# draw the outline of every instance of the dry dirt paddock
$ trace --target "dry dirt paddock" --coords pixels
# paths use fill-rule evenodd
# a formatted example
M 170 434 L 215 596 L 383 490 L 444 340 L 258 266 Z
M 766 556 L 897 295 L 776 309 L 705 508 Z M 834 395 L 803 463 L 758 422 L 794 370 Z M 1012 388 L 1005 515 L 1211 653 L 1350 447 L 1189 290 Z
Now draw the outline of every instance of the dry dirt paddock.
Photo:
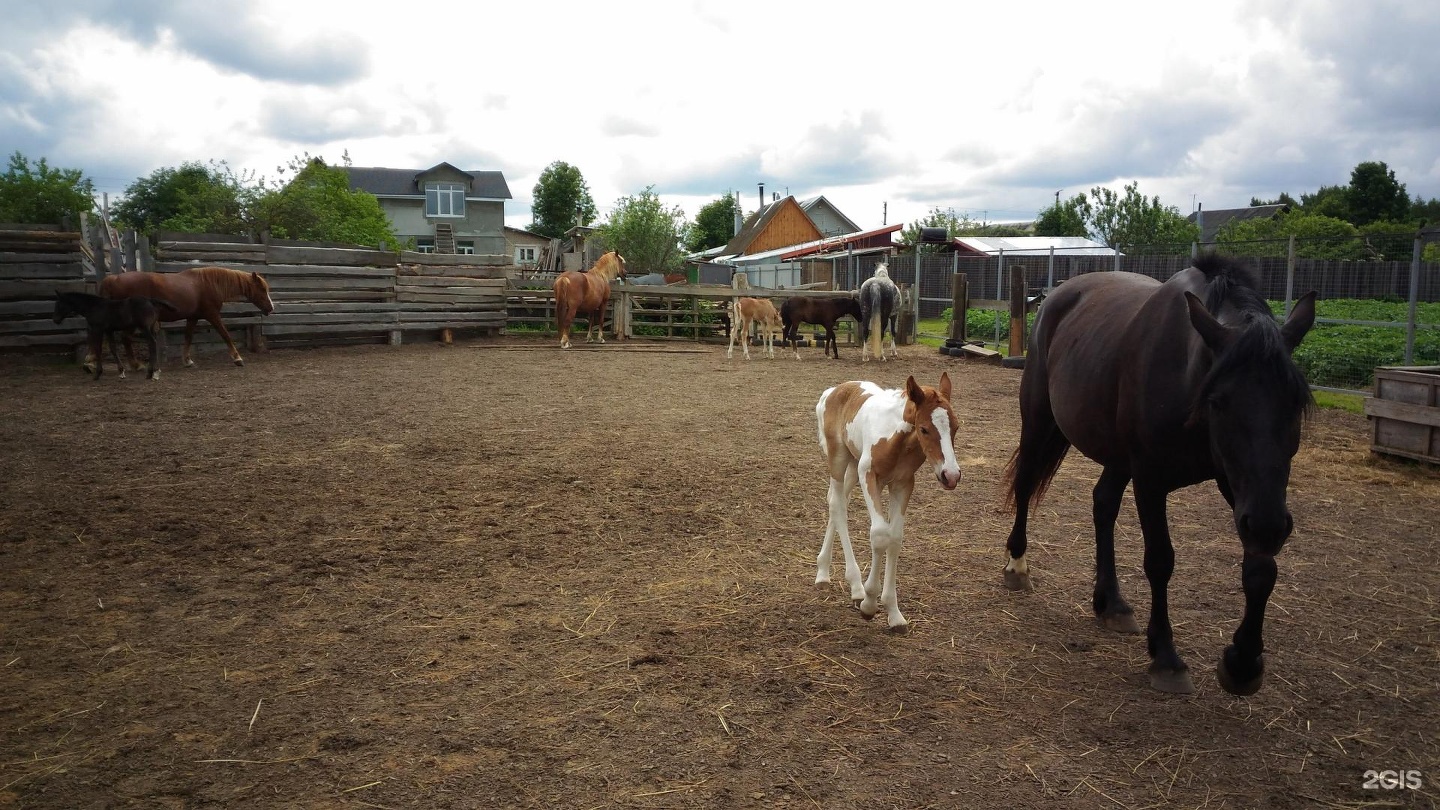
M 98 384 L 57 359 L 0 358 L 0 807 L 648 808 L 1429 807 L 1440 793 L 1438 474 L 1371 457 L 1364 418 L 1327 410 L 1310 422 L 1290 490 L 1297 526 L 1268 615 L 1268 683 L 1253 699 L 1220 691 L 1212 668 L 1241 614 L 1238 544 L 1213 486 L 1194 487 L 1171 498 L 1178 564 L 1171 594 L 1179 648 L 1196 672 L 1197 693 L 1177 698 L 1147 688 L 1144 637 L 1111 635 L 1090 618 L 1092 464 L 1072 457 L 1033 520 L 1035 592 L 1005 592 L 1000 473 L 1017 434 L 1018 372 L 967 364 L 912 347 L 899 362 L 862 364 L 853 348 L 837 363 L 808 348 L 802 360 L 725 360 L 723 347 L 638 343 L 562 353 L 548 339 L 276 351 L 236 368 L 212 353 L 190 371 L 170 365 L 159 383 L 107 374 Z M 964 481 L 950 494 L 925 477 L 915 491 L 899 583 L 912 633 L 898 637 L 861 618 L 839 585 L 813 585 L 826 504 L 812 405 L 825 386 L 856 377 L 898 386 L 908 372 L 932 385 L 946 368 L 955 377 Z M 1119 524 L 1121 583 L 1143 618 L 1149 605 L 1132 505 Z M 1366 771 L 1417 770 L 1422 789 L 1387 789 Z M 853 532 L 865 526 L 858 494 L 851 507 Z

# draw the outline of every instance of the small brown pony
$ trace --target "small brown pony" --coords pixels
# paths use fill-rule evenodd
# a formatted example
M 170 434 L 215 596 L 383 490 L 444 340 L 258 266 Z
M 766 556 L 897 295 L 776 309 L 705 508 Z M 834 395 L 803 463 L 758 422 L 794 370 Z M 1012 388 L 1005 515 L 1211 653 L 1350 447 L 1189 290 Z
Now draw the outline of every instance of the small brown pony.
M 224 303 L 231 301 L 249 301 L 268 316 L 274 309 L 267 280 L 258 273 L 215 266 L 190 268 L 176 273 L 128 272 L 105 276 L 99 284 L 100 297 L 112 299 L 143 297 L 162 299 L 170 305 L 172 311 L 162 312 L 162 318 L 167 321 L 186 320 L 186 326 L 182 357 L 184 366 L 193 366 L 191 348 L 196 322 L 202 317 L 212 325 L 226 343 L 235 366 L 243 366 L 244 362 L 221 318 L 221 309 Z M 128 359 L 134 368 L 138 369 L 130 341 L 127 335 L 124 340 Z
M 730 335 L 726 358 L 731 359 L 737 335 L 741 343 L 745 360 L 751 359 L 748 349 L 750 339 L 749 334 L 752 324 L 757 325 L 767 354 L 772 360 L 775 356 L 773 346 L 775 334 L 782 332 L 783 325 L 778 311 L 770 299 L 743 297 L 735 301 L 734 312 L 735 328 Z
M 625 259 L 613 250 L 600 257 L 594 265 L 585 272 L 567 271 L 559 274 L 554 283 L 557 326 L 562 350 L 570 347 L 570 328 L 577 314 L 586 316 L 588 321 L 586 341 L 604 343 L 603 334 L 604 313 L 611 294 L 610 283 L 615 279 L 625 277 L 627 269 Z M 596 333 L 597 337 L 592 338 L 591 331 Z

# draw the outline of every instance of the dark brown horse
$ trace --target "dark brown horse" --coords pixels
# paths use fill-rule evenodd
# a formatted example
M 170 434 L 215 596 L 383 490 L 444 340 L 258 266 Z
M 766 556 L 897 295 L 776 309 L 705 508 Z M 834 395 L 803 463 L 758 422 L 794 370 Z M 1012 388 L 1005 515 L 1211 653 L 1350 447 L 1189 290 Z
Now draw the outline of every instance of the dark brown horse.
M 175 273 L 131 272 L 108 275 L 100 283 L 99 292 L 102 297 L 116 299 L 140 296 L 162 299 L 170 303 L 172 310 L 161 315 L 164 321 L 186 320 L 182 360 L 186 367 L 194 365 L 190 353 L 196 322 L 202 318 L 211 324 L 226 343 L 235 366 L 242 366 L 244 361 L 221 318 L 221 310 L 224 303 L 232 301 L 249 301 L 267 315 L 274 311 L 268 283 L 259 273 L 212 266 L 191 268 Z M 127 335 L 126 346 L 132 365 L 134 361 Z
M 626 273 L 626 262 L 618 252 L 610 251 L 600 257 L 595 264 L 585 272 L 567 271 L 558 276 L 553 285 L 555 296 L 556 316 L 561 348 L 570 348 L 570 328 L 577 314 L 587 317 L 587 342 L 604 343 L 603 332 L 604 312 L 610 298 L 610 283 L 617 278 L 623 278 Z M 590 336 L 593 330 L 597 337 Z
M 1309 387 L 1290 355 L 1314 323 L 1314 292 L 1302 297 L 1283 326 L 1278 325 L 1247 270 L 1208 254 L 1164 283 L 1125 272 L 1098 272 L 1069 279 L 1046 300 L 1030 342 L 1020 390 L 1021 441 L 1008 466 L 1009 497 L 1017 513 L 1007 544 L 1006 585 L 1015 590 L 1029 589 L 1026 528 L 1029 507 L 1042 496 L 1071 445 L 1104 468 L 1092 496 L 1097 549 L 1093 609 L 1103 625 L 1120 632 L 1139 632 L 1132 609 L 1120 595 L 1114 560 L 1114 526 L 1126 485 L 1132 483 L 1144 541 L 1144 569 L 1151 588 L 1151 612 L 1147 631 L 1151 685 L 1161 691 L 1187 693 L 1194 689 L 1188 668 L 1176 651 L 1168 610 L 1168 586 L 1175 560 L 1165 508 L 1170 491 L 1212 479 L 1231 508 L 1243 551 L 1241 578 L 1245 599 L 1244 616 L 1217 668 L 1220 685 L 1234 695 L 1254 694 L 1264 681 L 1262 619 L 1278 573 L 1275 558 L 1294 527 L 1286 502 L 1291 461 L 1298 448 L 1303 417 L 1313 405 Z
M 67 318 L 78 315 L 86 319 L 89 351 L 94 358 L 94 379 L 98 380 L 103 372 L 102 352 L 104 338 L 108 335 L 112 354 L 122 379 L 126 376 L 125 366 L 120 362 L 116 337 L 122 334 L 128 337 L 131 332 L 138 331 L 145 337 L 149 350 L 148 379 L 159 380 L 159 366 L 163 359 L 164 340 L 160 325 L 161 313 L 170 311 L 168 302 L 145 297 L 111 300 L 87 293 L 75 292 L 57 292 L 53 320 L 57 325 Z
M 862 318 L 861 304 L 854 296 L 795 296 L 786 298 L 779 309 L 783 325 L 782 345 L 793 343 L 796 360 L 800 357 L 798 350 L 798 329 L 803 322 L 823 326 L 825 330 L 825 342 L 827 357 L 832 351 L 835 359 L 839 359 L 837 343 L 834 328 L 839 319 L 847 315 L 851 316 L 859 323 Z

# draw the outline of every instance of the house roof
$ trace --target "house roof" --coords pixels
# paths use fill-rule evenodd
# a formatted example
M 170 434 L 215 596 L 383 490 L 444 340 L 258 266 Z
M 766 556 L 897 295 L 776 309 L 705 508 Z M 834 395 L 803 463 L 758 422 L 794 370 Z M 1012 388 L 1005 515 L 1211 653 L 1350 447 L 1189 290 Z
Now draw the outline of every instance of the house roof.
M 1228 223 L 1256 219 L 1268 219 L 1290 210 L 1286 203 L 1233 209 L 1200 210 L 1187 216 L 1187 221 L 1195 223 L 1199 217 L 1203 216 L 1200 242 L 1213 242 L 1218 231 Z
M 539 240 L 549 240 L 549 237 L 523 229 L 513 227 L 507 225 L 503 227 L 504 231 L 514 233 L 525 236 L 532 237 Z
M 696 258 L 708 256 L 711 262 L 738 265 L 765 262 L 785 262 L 804 257 L 811 257 L 831 251 L 846 250 L 848 245 L 899 231 L 904 226 L 898 224 L 880 228 L 825 238 L 795 245 L 791 245 L 762 252 L 744 255 L 725 253 L 713 254 L 710 250 L 700 254 L 696 254 Z M 890 245 L 870 247 L 864 250 L 892 250 Z
M 420 176 L 439 168 L 454 168 L 443 162 L 427 169 L 402 169 L 375 167 L 340 167 L 348 174 L 351 189 L 366 191 L 378 197 L 422 197 L 424 193 L 417 180 Z M 456 171 L 472 178 L 470 191 L 466 196 L 471 199 L 512 199 L 511 193 L 501 171 Z
M 1113 256 L 1117 251 L 1103 244 L 1084 237 L 997 237 L 959 236 L 952 239 L 956 247 L 987 255 L 997 255 L 1002 249 L 1007 253 L 1047 253 L 1053 247 L 1056 255 L 1096 255 Z
M 759 209 L 748 218 L 742 226 L 740 230 L 725 246 L 719 255 L 728 256 L 742 254 L 749 244 L 754 241 L 781 209 L 784 202 L 793 198 L 787 197 L 780 200 L 769 203 Z
M 800 207 L 809 215 L 813 209 L 822 206 L 828 208 L 833 214 L 850 232 L 860 231 L 859 226 L 850 219 L 823 195 L 818 195 L 799 202 Z

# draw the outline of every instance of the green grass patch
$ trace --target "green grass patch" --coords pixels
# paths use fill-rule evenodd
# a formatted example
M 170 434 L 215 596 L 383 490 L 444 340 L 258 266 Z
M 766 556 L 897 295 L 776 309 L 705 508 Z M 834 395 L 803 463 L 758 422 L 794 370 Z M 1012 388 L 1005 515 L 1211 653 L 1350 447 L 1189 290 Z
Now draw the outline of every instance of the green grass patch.
M 1313 394 L 1317 405 L 1322 408 L 1336 409 L 1356 414 L 1363 414 L 1363 397 L 1356 395 L 1342 394 L 1316 390 Z

